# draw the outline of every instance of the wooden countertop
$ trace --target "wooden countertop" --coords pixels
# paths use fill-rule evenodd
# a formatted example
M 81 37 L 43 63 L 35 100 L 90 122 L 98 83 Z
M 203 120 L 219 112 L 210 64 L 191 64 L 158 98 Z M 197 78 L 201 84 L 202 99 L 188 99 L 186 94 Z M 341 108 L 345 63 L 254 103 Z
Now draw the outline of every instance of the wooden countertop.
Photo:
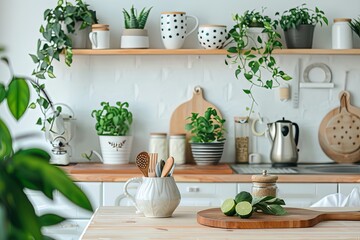
M 142 175 L 140 171 L 134 164 L 118 165 L 107 165 L 99 163 L 80 163 L 62 167 L 71 177 L 74 181 L 91 182 L 124 182 L 133 177 L 141 177 Z M 245 182 L 251 182 L 251 175 L 239 174 L 234 173 L 228 164 L 218 164 L 220 165 L 208 166 L 186 165 L 176 166 L 173 176 L 177 182 L 207 182 L 222 183 Z M 360 175 L 329 175 L 323 175 L 285 174 L 279 174 L 278 182 L 291 183 L 360 183 Z
M 141 215 L 136 215 L 134 207 L 100 207 L 94 214 L 89 224 L 83 233 L 81 239 L 85 240 L 98 239 L 195 239 L 257 239 L 261 240 L 268 239 L 324 239 L 328 240 L 333 239 L 360 239 L 360 221 L 330 221 L 322 222 L 313 227 L 307 228 L 262 229 L 226 229 L 206 227 L 197 223 L 196 216 L 197 212 L 204 209 L 203 207 L 178 207 L 171 218 L 147 218 Z M 331 211 L 340 210 L 335 208 L 324 208 L 324 210 Z M 344 211 L 343 207 L 340 211 Z

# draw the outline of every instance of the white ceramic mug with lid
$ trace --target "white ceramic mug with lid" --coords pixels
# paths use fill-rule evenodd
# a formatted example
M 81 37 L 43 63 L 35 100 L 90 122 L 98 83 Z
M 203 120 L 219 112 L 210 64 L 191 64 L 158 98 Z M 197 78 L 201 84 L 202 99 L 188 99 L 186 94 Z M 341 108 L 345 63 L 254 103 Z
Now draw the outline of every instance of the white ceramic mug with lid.
M 110 38 L 109 25 L 101 24 L 96 24 L 92 25 L 92 32 L 89 33 L 89 38 L 92 45 L 92 49 L 108 49 L 110 46 Z
M 194 16 L 188 15 L 184 12 L 162 12 L 160 22 L 161 38 L 163 43 L 166 49 L 180 49 L 183 45 L 186 38 L 193 32 L 197 29 L 198 25 L 198 18 Z M 191 18 L 195 20 L 195 26 L 188 32 L 188 19 Z

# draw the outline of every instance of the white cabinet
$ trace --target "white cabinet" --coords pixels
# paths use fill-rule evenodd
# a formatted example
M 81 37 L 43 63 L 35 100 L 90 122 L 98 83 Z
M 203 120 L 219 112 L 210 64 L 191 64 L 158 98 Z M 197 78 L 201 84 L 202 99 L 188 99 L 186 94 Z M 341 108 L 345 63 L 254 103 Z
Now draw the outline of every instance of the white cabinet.
M 330 194 L 337 193 L 337 183 L 277 183 L 278 189 L 278 197 L 284 199 L 286 206 L 291 207 L 308 207 L 322 198 Z M 250 183 L 243 183 L 238 185 L 238 192 L 242 191 L 246 191 L 251 192 L 251 188 L 252 184 Z
M 181 196 L 180 206 L 220 206 L 223 201 L 227 198 L 233 197 L 236 193 L 236 183 L 177 183 Z M 132 206 L 133 204 L 125 197 L 123 189 L 124 183 L 117 182 L 115 183 L 103 183 L 103 202 L 105 206 L 112 206 L 116 205 L 127 206 Z M 133 183 L 129 185 L 128 189 L 130 193 L 135 194 L 136 192 L 137 184 Z
M 354 188 L 357 188 L 360 192 L 360 183 L 356 184 L 357 183 L 339 183 L 339 190 L 338 188 L 339 193 L 344 194 L 346 196 L 350 194 Z
M 64 197 L 58 192 L 54 192 L 54 200 L 52 201 L 46 197 L 43 193 L 36 191 L 26 191 L 26 195 L 27 194 L 35 209 L 38 214 L 50 213 L 54 213 L 61 216 L 68 218 L 69 220 L 54 226 L 44 228 L 43 232 L 56 239 L 67 240 L 74 239 L 78 239 L 93 213 L 80 208 L 75 205 L 68 200 Z M 78 185 L 84 192 L 88 197 L 92 205 L 94 210 L 95 210 L 102 205 L 102 198 L 101 200 L 102 192 L 102 182 L 77 182 Z

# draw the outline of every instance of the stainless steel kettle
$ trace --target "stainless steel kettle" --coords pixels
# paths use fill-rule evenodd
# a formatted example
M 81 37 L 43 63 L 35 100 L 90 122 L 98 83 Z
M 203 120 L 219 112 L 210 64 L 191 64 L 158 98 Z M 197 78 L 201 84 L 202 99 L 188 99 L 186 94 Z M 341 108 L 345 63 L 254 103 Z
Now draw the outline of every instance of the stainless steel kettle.
M 272 143 L 270 157 L 273 167 L 297 166 L 298 156 L 298 151 L 297 147 L 299 135 L 299 128 L 297 124 L 283 118 L 282 120 L 279 120 L 274 123 L 268 123 L 269 137 Z M 294 138 L 293 130 L 295 127 L 295 136 Z

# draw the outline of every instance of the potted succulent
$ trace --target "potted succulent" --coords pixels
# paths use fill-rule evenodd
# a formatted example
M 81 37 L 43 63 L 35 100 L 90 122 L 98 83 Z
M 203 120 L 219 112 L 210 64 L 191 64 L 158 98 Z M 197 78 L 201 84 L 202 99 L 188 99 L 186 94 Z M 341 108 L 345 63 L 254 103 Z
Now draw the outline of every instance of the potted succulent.
M 251 113 L 256 102 L 252 92 L 253 86 L 268 89 L 280 86 L 279 80 L 289 80 L 292 78 L 278 67 L 275 59 L 272 55 L 273 50 L 282 47 L 280 40 L 281 36 L 276 30 L 278 22 L 265 15 L 262 10 L 262 14 L 254 10 L 252 11 L 245 11 L 242 15 L 236 14 L 232 17 L 235 23 L 229 32 L 229 34 L 233 41 L 233 45 L 227 49 L 228 53 L 225 63 L 226 65 L 231 64 L 237 65 L 235 72 L 235 76 L 238 80 L 242 74 L 250 84 L 249 87 L 243 89 L 244 93 L 248 95 L 252 101 L 251 106 L 248 110 Z M 265 78 L 263 72 L 268 72 L 271 77 L 263 79 Z
M 37 43 L 37 54 L 30 54 L 34 63 L 37 64 L 37 68 L 33 72 L 34 76 L 40 79 L 45 79 L 45 74 L 51 78 L 55 78 L 52 63 L 54 59 L 60 61 L 60 54 L 64 52 L 66 65 L 71 66 L 72 60 L 72 48 L 86 48 L 86 44 L 91 25 L 97 23 L 96 12 L 89 9 L 89 5 L 85 3 L 81 0 L 77 0 L 75 5 L 66 0 L 59 0 L 56 7 L 53 9 L 46 9 L 44 12 L 44 19 L 46 23 L 45 25 L 40 27 L 40 32 L 42 35 L 43 39 L 39 39 Z
M 129 163 L 129 159 L 131 151 L 133 137 L 128 135 L 133 121 L 133 117 L 132 113 L 128 110 L 129 104 L 126 102 L 116 102 L 116 106 L 112 106 L 107 102 L 102 102 L 101 104 L 102 108 L 98 110 L 92 110 L 91 116 L 96 119 L 96 123 L 95 128 L 99 136 L 102 155 L 102 158 L 99 158 L 106 164 L 124 164 Z
M 306 4 L 301 5 L 290 9 L 283 12 L 280 18 L 279 22 L 281 27 L 284 31 L 285 38 L 286 42 L 288 48 L 312 48 L 313 35 L 315 27 L 318 23 L 322 26 L 323 22 L 328 26 L 328 20 L 325 16 L 323 11 L 316 7 L 315 6 L 315 10 L 310 9 L 305 6 Z M 276 15 L 280 15 L 277 11 Z
M 149 42 L 148 33 L 146 29 L 144 29 L 150 12 L 152 7 L 146 10 L 145 8 L 142 9 L 139 14 L 138 14 L 136 9 L 132 6 L 129 12 L 123 9 L 124 20 L 124 24 L 125 28 L 123 31 L 121 39 L 121 48 L 149 48 Z
M 360 17 L 357 18 L 359 19 L 354 19 L 350 22 L 350 26 L 351 28 L 354 32 L 355 33 L 360 37 Z
M 196 164 L 201 165 L 213 165 L 218 163 L 221 159 L 226 139 L 224 135 L 226 131 L 224 124 L 226 120 L 221 117 L 214 108 L 209 107 L 205 112 L 203 116 L 198 113 L 191 113 L 193 114 L 186 119 L 191 121 L 185 125 L 185 130 L 191 132 L 190 144 L 192 153 Z

